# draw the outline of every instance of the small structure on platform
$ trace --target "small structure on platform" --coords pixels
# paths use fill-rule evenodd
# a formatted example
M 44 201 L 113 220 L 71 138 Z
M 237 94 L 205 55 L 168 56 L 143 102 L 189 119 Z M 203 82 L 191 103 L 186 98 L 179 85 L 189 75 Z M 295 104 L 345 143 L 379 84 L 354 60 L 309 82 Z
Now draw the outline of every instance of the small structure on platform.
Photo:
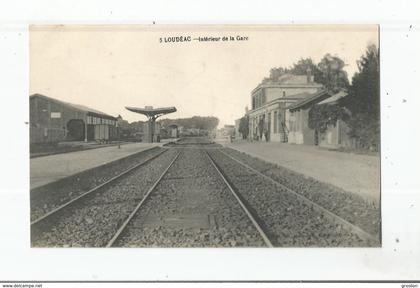
M 177 124 L 172 124 L 168 126 L 168 136 L 171 138 L 177 138 L 179 137 L 179 133 L 178 126 Z
M 161 116 L 167 114 L 172 113 L 177 111 L 178 110 L 174 107 L 153 108 L 153 106 L 145 106 L 145 108 L 129 107 L 124 107 L 128 110 L 137 113 L 145 115 L 148 119 L 147 129 L 145 129 L 146 136 L 145 141 L 151 143 L 155 142 L 159 142 L 160 140 L 159 134 L 156 128 L 156 119 Z
M 325 90 L 321 90 L 310 97 L 286 107 L 290 111 L 289 124 L 289 143 L 300 144 L 317 145 L 328 148 L 352 147 L 352 141 L 348 135 L 350 129 L 344 121 L 339 119 L 333 124 L 328 124 L 326 130 L 321 132 L 310 128 L 309 125 L 309 112 L 312 107 L 322 105 L 338 105 L 338 100 L 348 95 L 346 92 L 342 91 L 335 93 Z

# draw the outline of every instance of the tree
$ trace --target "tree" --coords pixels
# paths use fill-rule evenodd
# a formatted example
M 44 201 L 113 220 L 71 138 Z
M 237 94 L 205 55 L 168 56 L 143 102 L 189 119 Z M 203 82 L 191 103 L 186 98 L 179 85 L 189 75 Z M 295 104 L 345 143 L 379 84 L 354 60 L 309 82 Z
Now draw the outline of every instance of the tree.
M 276 67 L 271 68 L 269 77 L 264 78 L 262 82 L 264 83 L 276 81 L 280 77 L 285 74 L 306 75 L 309 69 L 311 74 L 314 76 L 314 82 L 322 84 L 329 90 L 333 92 L 337 92 L 341 89 L 348 89 L 349 83 L 347 73 L 343 69 L 345 65 L 344 61 L 338 57 L 330 54 L 326 54 L 317 65 L 311 58 L 302 58 L 290 68 Z
M 119 128 L 120 126 L 120 129 L 124 129 L 128 130 L 130 129 L 130 125 L 128 121 L 121 118 L 123 117 L 119 116 L 117 119 L 118 125 Z
M 280 77 L 288 72 L 288 68 L 278 67 L 276 68 L 271 68 L 270 71 L 270 79 L 275 80 L 276 80 Z
M 274 67 L 270 69 L 270 73 L 269 77 L 265 77 L 262 82 L 264 83 L 277 81 L 281 76 L 287 73 L 289 73 L 289 69 L 288 68 L 278 67 Z
M 333 92 L 337 92 L 341 89 L 346 89 L 349 87 L 349 83 L 348 79 L 347 72 L 343 70 L 345 64 L 343 60 L 338 57 L 330 55 L 331 54 L 326 54 L 321 60 L 318 66 L 320 73 L 317 83 L 318 82 L 322 84 L 326 87 L 325 88 Z
M 366 54 L 357 62 L 358 68 L 358 72 L 353 75 L 352 84 L 349 90 L 349 97 L 347 97 L 343 103 L 352 113 L 359 113 L 370 114 L 372 119 L 379 120 L 380 97 L 379 76 L 379 52 L 375 45 L 371 45 L 367 47 Z
M 351 130 L 350 135 L 357 140 L 358 144 L 362 147 L 376 150 L 379 148 L 380 136 L 380 88 L 379 84 L 380 78 L 380 72 L 379 51 L 375 45 L 371 45 L 367 47 L 366 54 L 362 56 L 358 62 L 358 72 L 352 77 L 352 84 L 349 89 L 349 95 L 342 100 L 340 104 L 344 106 L 351 111 L 352 117 L 348 122 L 349 126 Z
M 290 70 L 290 74 L 291 73 L 295 75 L 306 75 L 309 69 L 311 74 L 314 76 L 314 81 L 322 84 L 321 80 L 322 81 L 323 80 L 322 73 L 321 71 L 311 58 L 301 58 L 298 62 L 293 64 L 293 66 Z
M 294 75 L 306 75 L 308 68 L 314 76 L 314 81 L 318 83 L 323 84 L 326 89 L 333 93 L 337 92 L 342 89 L 346 89 L 349 85 L 348 81 L 347 74 L 343 69 L 345 65 L 344 61 L 337 57 L 326 54 L 321 60 L 319 64 L 316 66 L 311 58 L 301 59 L 296 63 L 293 66 L 291 70 Z M 325 105 L 314 105 L 309 111 L 308 120 L 309 128 L 313 129 L 321 133 L 325 132 L 329 125 L 335 125 L 338 119 L 344 120 L 348 119 L 348 111 L 344 108 L 340 106 L 324 104 Z
M 348 109 L 347 111 L 344 107 L 337 105 L 321 104 L 323 105 L 315 105 L 309 110 L 308 119 L 308 124 L 309 128 L 313 129 L 323 134 L 327 129 L 329 125 L 336 125 L 337 120 L 343 120 L 345 121 L 349 119 Z
M 243 140 L 248 138 L 249 130 L 249 117 L 245 115 L 240 120 L 239 127 L 239 131 L 242 135 Z

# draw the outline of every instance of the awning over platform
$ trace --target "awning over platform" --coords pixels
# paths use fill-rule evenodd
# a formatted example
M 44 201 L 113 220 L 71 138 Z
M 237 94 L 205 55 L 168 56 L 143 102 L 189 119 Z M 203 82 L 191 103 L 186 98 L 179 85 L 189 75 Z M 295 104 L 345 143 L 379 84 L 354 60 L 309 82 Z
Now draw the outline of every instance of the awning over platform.
M 125 107 L 127 110 L 145 115 L 149 117 L 171 113 L 175 112 L 178 110 L 174 107 L 167 107 L 157 108 L 155 109 L 152 107 L 139 108 L 135 107 Z

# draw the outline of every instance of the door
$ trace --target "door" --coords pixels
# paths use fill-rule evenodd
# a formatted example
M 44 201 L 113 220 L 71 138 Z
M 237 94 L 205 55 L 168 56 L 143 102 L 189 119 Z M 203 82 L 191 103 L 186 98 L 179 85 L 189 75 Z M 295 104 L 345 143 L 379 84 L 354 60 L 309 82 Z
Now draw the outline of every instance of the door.
M 81 141 L 83 141 L 85 136 L 85 125 L 83 120 L 79 119 L 72 119 L 68 121 L 67 126 L 67 132 L 68 130 L 67 136 L 68 140 Z

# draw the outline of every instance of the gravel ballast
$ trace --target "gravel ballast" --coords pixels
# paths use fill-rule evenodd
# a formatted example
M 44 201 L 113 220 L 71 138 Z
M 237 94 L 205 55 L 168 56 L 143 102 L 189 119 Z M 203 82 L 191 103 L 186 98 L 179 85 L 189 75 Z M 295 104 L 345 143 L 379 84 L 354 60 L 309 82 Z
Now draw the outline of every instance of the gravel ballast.
M 176 151 L 169 150 L 120 179 L 83 200 L 65 208 L 61 211 L 54 215 L 53 220 L 39 229 L 31 229 L 31 241 L 33 247 L 101 247 L 105 246 L 121 224 L 128 216 L 147 191 L 159 177 L 175 156 Z
M 265 175 L 293 190 L 341 217 L 351 223 L 361 228 L 370 234 L 379 236 L 381 223 L 380 219 L 380 208 L 373 202 L 369 202 L 358 195 L 350 192 L 345 191 L 335 186 L 324 183 L 277 165 L 266 162 L 230 148 L 225 148 L 223 151 L 253 168 Z
M 98 167 L 93 168 L 46 185 L 30 190 L 31 221 L 33 221 L 63 204 L 71 200 L 116 176 L 136 164 L 144 161 L 162 152 L 163 149 L 156 147 L 106 164 Z
M 261 237 L 211 163 L 203 149 L 181 149 L 182 151 L 179 157 L 131 222 L 122 236 L 115 246 L 132 247 L 238 247 L 243 246 L 264 247 L 265 245 Z
M 211 157 L 275 247 L 380 247 L 380 216 L 379 209 L 356 195 L 342 191 L 338 188 L 228 148 L 222 148 L 208 139 L 181 139 L 180 144 L 148 150 L 122 160 L 69 177 L 31 192 L 31 219 L 35 219 L 117 175 L 138 163 L 148 162 L 109 184 L 86 196 L 46 218 L 31 225 L 31 247 L 105 247 L 134 209 L 145 197 L 151 186 L 155 188 L 113 244 L 114 247 L 263 247 L 267 245 L 208 157 Z M 372 240 L 364 234 L 335 219 L 330 212 L 334 213 L 377 238 Z M 241 165 L 228 155 L 259 171 L 263 176 Z M 302 200 L 302 196 L 321 206 L 329 212 Z M 154 186 L 165 170 L 166 172 L 158 184 Z M 279 183 L 274 183 L 268 177 Z
M 268 235 L 275 246 L 282 247 L 364 247 L 376 245 L 364 240 L 355 234 L 348 231 L 343 225 L 335 223 L 316 210 L 311 206 L 300 201 L 293 195 L 284 189 L 268 181 L 261 176 L 254 173 L 227 157 L 219 151 L 215 150 L 209 150 L 212 157 L 238 191 L 241 196 L 252 209 L 262 222 Z

